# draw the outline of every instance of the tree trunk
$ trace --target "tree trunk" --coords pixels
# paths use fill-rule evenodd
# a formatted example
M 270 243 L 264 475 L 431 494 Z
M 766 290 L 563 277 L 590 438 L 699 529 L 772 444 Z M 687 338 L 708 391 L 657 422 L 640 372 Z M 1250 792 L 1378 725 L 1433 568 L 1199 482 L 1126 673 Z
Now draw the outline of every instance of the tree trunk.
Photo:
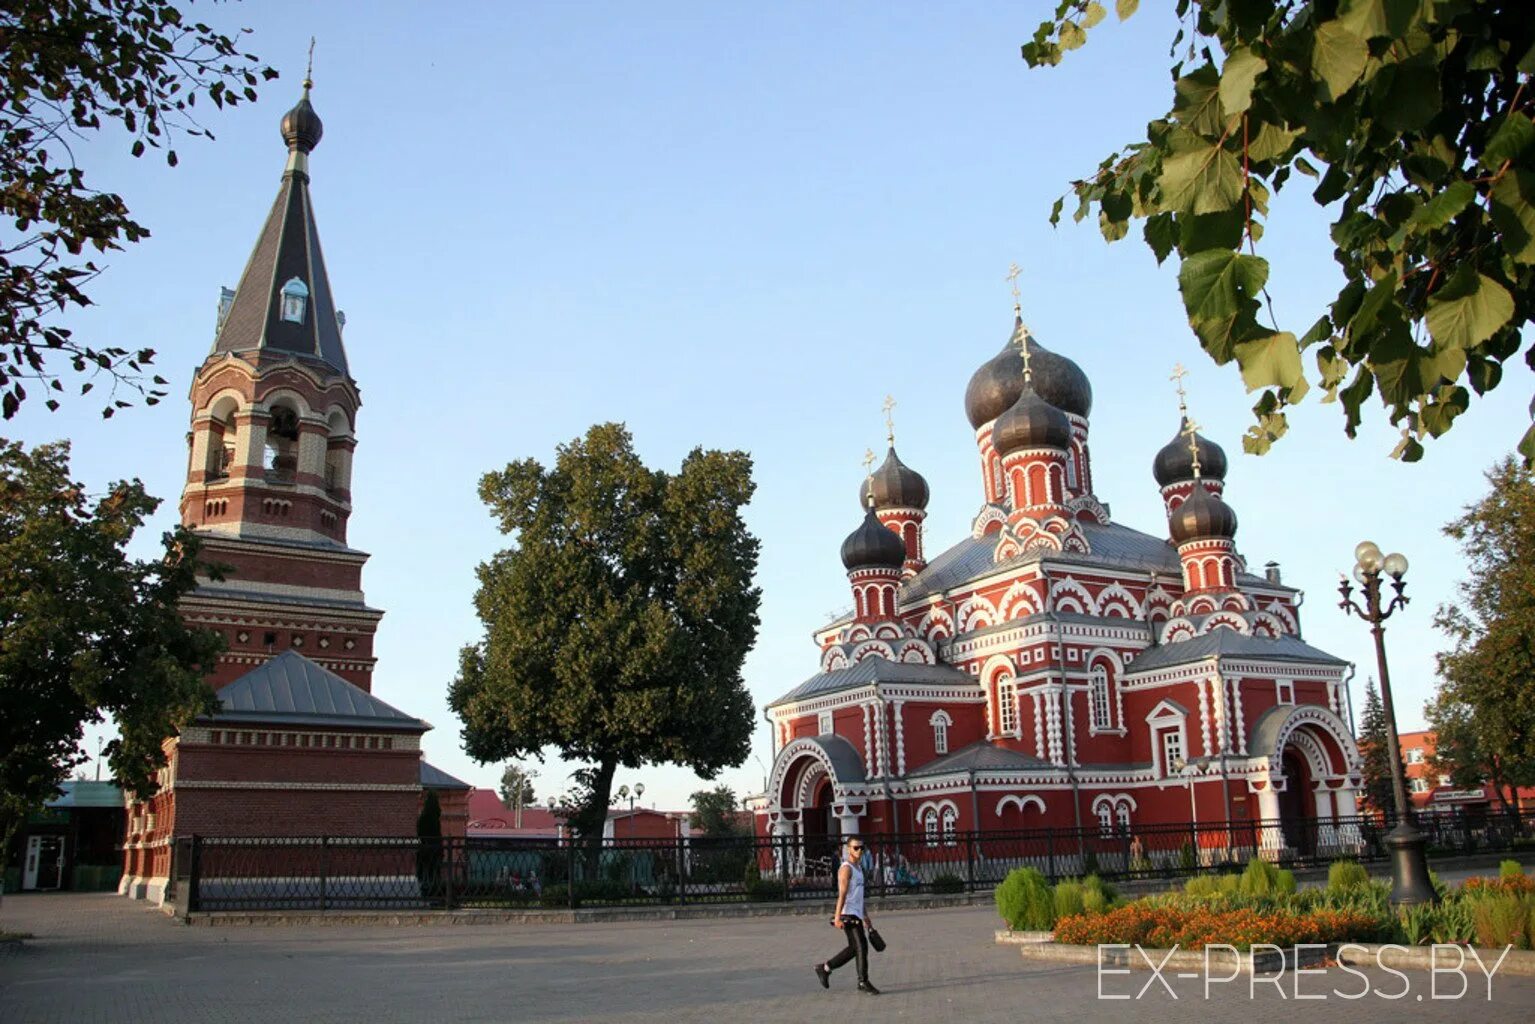
M 580 836 L 584 854 L 584 865 L 586 877 L 595 880 L 600 878 L 600 864 L 606 818 L 611 797 L 611 788 L 617 765 L 617 759 L 607 758 L 599 763 L 591 785 L 590 801 L 583 816 L 586 833 Z

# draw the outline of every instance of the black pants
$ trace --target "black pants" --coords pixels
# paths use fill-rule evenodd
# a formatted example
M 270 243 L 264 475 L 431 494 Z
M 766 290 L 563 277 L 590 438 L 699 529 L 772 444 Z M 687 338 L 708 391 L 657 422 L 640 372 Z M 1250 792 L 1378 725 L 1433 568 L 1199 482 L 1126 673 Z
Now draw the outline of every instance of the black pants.
M 827 970 L 834 970 L 856 958 L 858 978 L 861 983 L 868 983 L 868 944 L 863 921 L 856 917 L 843 915 L 843 928 L 847 946 L 826 962 Z

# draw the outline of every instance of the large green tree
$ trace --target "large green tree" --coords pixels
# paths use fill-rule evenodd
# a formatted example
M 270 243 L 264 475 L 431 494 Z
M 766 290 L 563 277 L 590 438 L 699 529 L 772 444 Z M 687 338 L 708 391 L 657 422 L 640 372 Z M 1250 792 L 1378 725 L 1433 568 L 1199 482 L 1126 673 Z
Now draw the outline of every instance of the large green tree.
M 1489 492 L 1445 527 L 1445 533 L 1459 542 L 1468 576 L 1458 585 L 1459 600 L 1441 605 L 1434 622 L 1452 642 L 1452 647 L 1438 656 L 1439 687 L 1435 705 L 1444 720 L 1464 735 L 1463 769 L 1478 769 L 1500 787 L 1535 784 L 1535 482 L 1530 471 L 1510 456 L 1488 471 Z
M 1362 763 L 1363 798 L 1370 808 L 1379 813 L 1394 813 L 1393 786 L 1390 746 L 1383 704 L 1374 682 L 1371 678 L 1367 683 L 1364 707 L 1358 740 Z
M 759 546 L 740 516 L 754 489 L 746 453 L 694 449 L 676 474 L 650 469 L 637 457 L 626 428 L 610 423 L 593 426 L 585 436 L 558 447 L 552 469 L 528 458 L 482 478 L 479 493 L 514 543 L 480 566 L 476 607 L 485 629 L 480 641 L 464 648 L 449 702 L 462 721 L 465 749 L 482 763 L 541 754 L 547 747 L 588 766 L 576 773 L 578 804 L 569 810 L 572 829 L 585 838 L 600 837 L 615 770 L 663 761 L 688 766 L 706 778 L 747 758 L 754 718 L 752 701 L 741 676 L 742 663 L 755 638 L 760 591 L 752 584 Z
M 693 827 L 701 831 L 706 838 L 723 839 L 738 837 L 748 833 L 740 819 L 740 809 L 734 790 L 727 785 L 721 784 L 709 789 L 695 791 L 691 796 Z
M 115 484 L 95 498 L 70 478 L 68 444 L 41 445 L 29 452 L 17 443 L 0 441 L 0 841 L 31 811 L 42 805 L 88 756 L 80 747 L 84 726 L 111 718 L 120 734 L 105 749 L 114 776 L 136 795 L 154 793 L 156 770 L 164 764 L 161 741 L 217 702 L 204 679 L 221 646 L 216 633 L 186 628 L 176 610 L 179 599 L 196 585 L 198 544 L 195 536 L 180 528 L 164 536 L 164 557 L 149 561 L 130 560 L 124 548 L 158 503 L 137 481 Z
M 1521 351 L 1535 369 L 1535 349 L 1519 333 L 1535 314 L 1535 100 L 1535 21 L 1527 0 L 1175 0 L 1179 24 L 1171 48 L 1172 108 L 1147 125 L 1146 141 L 1129 144 L 1072 186 L 1079 220 L 1094 213 L 1107 240 L 1121 239 L 1135 219 L 1159 262 L 1176 253 L 1183 304 L 1199 343 L 1217 363 L 1237 362 L 1248 390 L 1262 390 L 1244 448 L 1261 454 L 1286 431 L 1285 409 L 1311 391 L 1302 357 L 1310 351 L 1323 400 L 1340 402 L 1351 438 L 1373 393 L 1403 434 L 1394 454 L 1409 461 L 1422 457 L 1422 439 L 1442 435 L 1473 399 L 1499 384 L 1507 361 Z M 1344 285 L 1326 311 L 1301 333 L 1277 320 L 1266 289 L 1271 267 L 1260 246 L 1271 199 L 1297 173 L 1311 178 L 1312 197 L 1334 217 L 1331 234 Z M 1097 0 L 1063 0 L 1022 51 L 1030 66 L 1057 65 L 1107 13 Z M 1518 443 L 1526 462 L 1535 458 L 1535 426 Z M 1116 0 L 1121 20 L 1136 11 L 1140 0 Z
M 0 412 L 8 420 L 28 397 L 26 383 L 39 384 L 54 409 L 68 378 L 83 396 L 101 379 L 110 385 L 102 414 L 109 416 L 128 403 L 123 394 L 140 394 L 151 405 L 165 394 L 163 378 L 143 379 L 155 353 L 82 339 L 52 320 L 57 313 L 91 304 L 84 288 L 102 268 L 93 257 L 148 237 L 148 229 L 133 219 L 122 197 L 89 182 L 73 145 L 116 125 L 133 157 L 160 148 L 172 167 L 176 166 L 175 135 L 213 137 L 194 115 L 198 98 L 219 107 L 255 100 L 258 80 L 275 78 L 277 73 L 237 47 L 236 40 L 184 15 L 179 5 L 163 0 L 8 0 L 0 9 L 0 211 L 6 229 L 0 235 Z

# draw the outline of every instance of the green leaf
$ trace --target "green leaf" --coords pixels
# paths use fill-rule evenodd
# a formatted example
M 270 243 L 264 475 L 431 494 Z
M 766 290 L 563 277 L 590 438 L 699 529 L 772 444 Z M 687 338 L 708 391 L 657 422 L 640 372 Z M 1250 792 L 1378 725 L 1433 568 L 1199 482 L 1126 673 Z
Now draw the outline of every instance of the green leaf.
M 1253 315 L 1259 305 L 1255 297 L 1267 280 L 1268 264 L 1261 258 L 1222 249 L 1213 249 L 1193 254 L 1184 259 L 1179 275 L 1179 284 L 1189 321 L 1209 353 L 1219 363 L 1226 363 L 1234 354 L 1234 345 L 1247 339 L 1255 327 Z
M 1522 456 L 1527 466 L 1535 462 L 1535 426 L 1532 426 L 1523 436 L 1517 447 L 1518 451 Z
M 1237 205 L 1241 199 L 1243 179 L 1241 168 L 1234 154 L 1185 131 L 1179 131 L 1174 137 L 1170 155 L 1164 157 L 1158 183 L 1163 208 L 1174 212 L 1213 213 L 1227 210 Z
M 1431 335 L 1439 346 L 1449 348 L 1475 348 L 1507 324 L 1514 312 L 1514 303 L 1511 295 L 1501 284 L 1478 272 L 1469 264 L 1463 264 L 1443 287 L 1429 299 L 1425 319 Z
M 1256 78 L 1267 69 L 1267 61 L 1249 49 L 1241 49 L 1229 55 L 1220 73 L 1219 98 L 1224 113 L 1229 116 L 1246 111 L 1251 105 L 1251 96 Z
M 1476 187 L 1466 180 L 1458 180 L 1435 196 L 1414 212 L 1408 220 L 1409 225 L 1433 228 L 1439 228 L 1448 224 L 1476 198 Z
M 1177 245 L 1178 226 L 1171 213 L 1160 213 L 1147 218 L 1143 228 L 1143 236 L 1156 257 L 1159 266 Z
M 1535 263 L 1535 172 L 1520 169 L 1506 172 L 1491 193 L 1491 218 L 1503 237 L 1504 248 L 1517 263 L 1529 264 Z
M 1399 37 L 1406 34 L 1413 25 L 1422 20 L 1420 9 L 1424 5 L 1418 0 L 1345 0 L 1339 7 L 1339 20 L 1364 40 L 1384 36 Z
M 1212 64 L 1206 63 L 1194 71 L 1178 79 L 1175 84 L 1175 96 L 1173 112 L 1184 127 L 1197 135 L 1216 136 L 1223 132 L 1225 121 L 1221 112 L 1220 74 Z
M 1255 164 L 1280 159 L 1291 147 L 1300 134 L 1270 122 L 1263 122 L 1255 133 L 1250 133 L 1248 145 L 1248 156 Z M 1315 176 L 1314 168 L 1311 173 Z
M 1116 13 L 1120 21 L 1126 20 L 1135 13 L 1138 8 L 1139 0 L 1116 0 Z
M 1244 211 L 1238 206 L 1219 213 L 1195 216 L 1187 214 L 1178 217 L 1179 239 L 1179 248 L 1182 253 L 1190 254 L 1208 249 L 1219 248 L 1234 250 L 1241 248 L 1245 222 Z
M 1100 4 L 1096 2 L 1089 2 L 1086 6 L 1082 25 L 1086 29 L 1090 29 L 1102 22 L 1106 15 L 1106 9 Z
M 1335 20 L 1324 23 L 1317 28 L 1312 56 L 1314 77 L 1324 86 L 1326 99 L 1334 100 L 1346 93 L 1363 75 L 1368 58 L 1368 47 L 1363 39 L 1340 21 Z
M 1422 128 L 1440 111 L 1442 104 L 1438 66 L 1415 63 L 1408 65 L 1398 65 L 1384 69 L 1371 88 L 1372 104 L 1381 123 L 1394 130 L 1404 132 Z
M 1267 387 L 1292 388 L 1304 381 L 1298 341 L 1291 332 L 1275 332 L 1266 336 L 1239 343 L 1235 346 L 1235 354 L 1244 382 L 1249 392 Z
M 1069 51 L 1080 47 L 1086 43 L 1086 35 L 1081 27 L 1071 21 L 1065 21 L 1060 24 L 1059 43 L 1061 49 Z
M 1517 111 L 1509 114 L 1494 134 L 1483 153 L 1479 162 L 1483 168 L 1495 171 L 1501 168 L 1504 162 L 1516 160 L 1535 143 L 1535 125 L 1527 115 Z

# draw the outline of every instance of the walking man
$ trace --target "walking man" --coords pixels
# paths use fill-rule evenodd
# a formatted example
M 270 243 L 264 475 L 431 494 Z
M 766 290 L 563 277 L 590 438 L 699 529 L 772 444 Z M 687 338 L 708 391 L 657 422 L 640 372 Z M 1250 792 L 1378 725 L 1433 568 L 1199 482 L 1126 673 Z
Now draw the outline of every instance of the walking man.
M 879 990 L 869 981 L 867 930 L 871 924 L 865 905 L 865 878 L 860 864 L 866 846 L 860 837 L 854 835 L 846 838 L 846 855 L 838 871 L 838 895 L 832 925 L 843 930 L 847 945 L 831 959 L 815 966 L 814 970 L 823 988 L 829 988 L 830 975 L 833 970 L 856 959 L 859 991 L 878 996 Z

